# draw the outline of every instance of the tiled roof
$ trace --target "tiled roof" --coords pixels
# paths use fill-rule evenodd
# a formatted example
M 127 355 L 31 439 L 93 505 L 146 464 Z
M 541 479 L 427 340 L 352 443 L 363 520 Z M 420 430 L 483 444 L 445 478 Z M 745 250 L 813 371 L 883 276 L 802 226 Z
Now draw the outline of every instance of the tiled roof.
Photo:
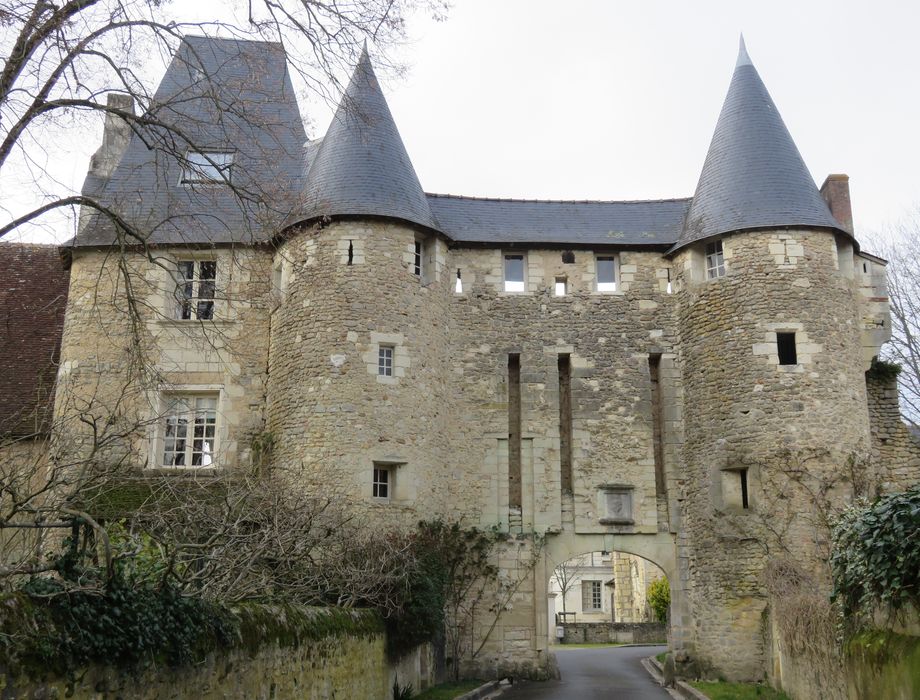
M 0 242 L 0 435 L 29 435 L 42 432 L 48 428 L 68 290 L 69 274 L 64 268 L 56 246 L 32 245 Z
M 149 243 L 205 243 L 251 242 L 269 238 L 293 209 L 303 185 L 305 132 L 286 63 L 286 57 L 281 44 L 188 36 L 183 39 L 156 92 L 153 105 L 146 115 L 178 129 L 187 139 L 154 131 L 152 136 L 177 141 L 168 148 L 149 148 L 138 135 L 132 136 L 124 154 L 108 181 L 89 175 L 83 191 L 95 195 L 144 232 Z M 232 179 L 236 192 L 223 185 L 188 186 L 180 184 L 181 166 L 174 154 L 184 152 L 191 141 L 199 151 L 233 151 Z M 108 245 L 116 238 L 111 224 L 98 215 L 76 238 L 75 245 Z
M 437 225 L 392 116 L 365 49 L 327 132 L 310 166 L 303 198 L 304 208 L 289 223 L 328 216 L 367 215 L 396 218 L 434 229 Z
M 442 231 L 455 241 L 488 244 L 539 243 L 546 244 L 671 245 L 678 238 L 690 199 L 640 201 L 555 201 L 491 199 L 428 194 L 428 201 Z
M 766 227 L 807 226 L 826 227 L 844 232 L 827 207 L 774 103 L 747 53 L 742 39 L 737 65 L 717 124 L 685 225 L 675 249 L 704 238 L 735 231 Z

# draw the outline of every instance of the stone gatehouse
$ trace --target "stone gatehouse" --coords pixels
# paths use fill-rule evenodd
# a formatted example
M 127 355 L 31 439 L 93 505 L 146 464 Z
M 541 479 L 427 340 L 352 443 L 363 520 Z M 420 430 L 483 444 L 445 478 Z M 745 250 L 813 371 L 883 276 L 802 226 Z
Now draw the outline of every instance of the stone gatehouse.
M 528 532 L 546 536 L 539 560 L 489 638 L 483 663 L 529 669 L 544 662 L 548 648 L 547 585 L 554 563 L 591 551 L 617 551 L 646 557 L 666 572 L 672 587 L 671 644 L 690 658 L 733 678 L 761 678 L 770 665 L 763 620 L 769 605 L 759 577 L 775 550 L 764 546 L 764 523 L 783 521 L 782 550 L 808 565 L 821 559 L 810 505 L 791 494 L 780 504 L 777 477 L 796 465 L 798 478 L 833 478 L 847 465 L 874 463 L 882 489 L 898 489 L 920 475 L 915 453 L 899 452 L 899 463 L 880 463 L 873 436 L 899 430 L 885 391 L 872 391 L 889 405 L 869 411 L 866 373 L 889 332 L 884 262 L 861 250 L 853 231 L 846 176 L 830 175 L 819 191 L 743 46 L 694 197 L 651 201 L 530 201 L 426 194 L 419 183 L 365 52 L 325 137 L 308 143 L 280 45 L 187 36 L 168 69 L 149 109 L 195 137 L 184 158 L 163 158 L 112 114 L 83 188 L 144 235 L 134 236 L 102 214 L 84 210 L 77 237 L 64 247 L 71 272 L 58 382 L 58 414 L 77 410 L 75 397 L 92 396 L 98 411 L 135 412 L 146 428 L 126 448 L 150 475 L 231 470 L 251 464 L 260 439 L 271 436 L 273 464 L 299 470 L 301 488 L 343 487 L 361 498 L 368 522 L 404 522 L 439 516 L 504 529 L 526 548 Z M 138 387 L 118 381 L 138 358 L 138 336 L 155 380 Z M 520 561 L 509 555 L 499 562 L 508 571 Z

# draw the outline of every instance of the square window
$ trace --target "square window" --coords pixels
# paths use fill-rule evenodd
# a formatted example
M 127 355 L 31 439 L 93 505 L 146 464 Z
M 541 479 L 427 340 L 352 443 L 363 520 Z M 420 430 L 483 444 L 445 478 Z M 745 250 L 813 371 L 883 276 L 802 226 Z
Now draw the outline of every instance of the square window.
M 556 277 L 555 280 L 554 291 L 554 295 L 558 297 L 566 296 L 567 290 L 567 278 L 563 277 Z
M 616 256 L 596 256 L 596 262 L 597 284 L 597 291 L 602 292 L 612 292 L 616 291 Z
M 390 499 L 392 490 L 392 468 L 375 466 L 373 471 L 372 494 L 374 498 L 383 499 Z
M 726 274 L 724 262 L 723 246 L 721 240 L 717 240 L 706 244 L 705 252 L 706 272 L 707 279 L 712 279 L 724 276 Z
M 202 152 L 188 151 L 182 164 L 182 172 L 180 184 L 217 184 L 230 183 L 234 154 L 229 152 Z
M 378 375 L 389 377 L 393 376 L 393 368 L 394 346 L 380 345 L 378 352 Z
M 177 263 L 176 286 L 174 295 L 176 303 L 174 314 L 174 318 L 178 320 L 210 320 L 214 318 L 217 262 L 213 260 L 181 260 Z
M 777 349 L 780 365 L 797 365 L 797 356 L 795 332 L 777 332 Z
M 166 406 L 160 429 L 162 452 L 161 467 L 204 467 L 213 466 L 216 451 L 218 394 L 214 393 L 203 394 L 171 395 L 167 397 Z
M 525 262 L 523 254 L 509 254 L 504 256 L 504 291 L 509 292 L 525 292 Z

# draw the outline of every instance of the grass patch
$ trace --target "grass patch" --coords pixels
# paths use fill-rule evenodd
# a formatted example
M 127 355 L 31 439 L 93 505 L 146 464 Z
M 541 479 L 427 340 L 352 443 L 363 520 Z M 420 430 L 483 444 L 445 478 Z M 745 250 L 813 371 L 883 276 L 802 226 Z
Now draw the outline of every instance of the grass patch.
M 655 656 L 656 660 L 661 664 L 664 664 L 666 656 L 668 652 L 666 651 Z
M 452 700 L 458 696 L 473 690 L 484 684 L 486 681 L 478 680 L 470 680 L 454 683 L 452 682 L 440 684 L 429 689 L 414 697 L 414 700 Z
M 690 685 L 704 693 L 712 700 L 790 700 L 786 694 L 767 685 L 752 683 L 740 683 L 691 681 Z

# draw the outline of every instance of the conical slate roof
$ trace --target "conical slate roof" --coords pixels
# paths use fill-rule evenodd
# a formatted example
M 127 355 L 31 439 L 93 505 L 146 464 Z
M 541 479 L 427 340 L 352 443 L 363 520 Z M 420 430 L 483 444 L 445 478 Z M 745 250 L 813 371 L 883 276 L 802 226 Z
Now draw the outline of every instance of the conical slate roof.
M 327 216 L 360 215 L 391 217 L 439 230 L 382 92 L 365 48 L 331 124 L 317 151 L 309 170 L 304 192 L 304 209 L 288 223 Z
M 730 232 L 765 227 L 803 226 L 832 228 L 848 234 L 834 218 L 826 205 L 774 103 L 748 55 L 742 38 L 737 64 L 680 238 L 672 250 L 676 250 L 694 241 Z

